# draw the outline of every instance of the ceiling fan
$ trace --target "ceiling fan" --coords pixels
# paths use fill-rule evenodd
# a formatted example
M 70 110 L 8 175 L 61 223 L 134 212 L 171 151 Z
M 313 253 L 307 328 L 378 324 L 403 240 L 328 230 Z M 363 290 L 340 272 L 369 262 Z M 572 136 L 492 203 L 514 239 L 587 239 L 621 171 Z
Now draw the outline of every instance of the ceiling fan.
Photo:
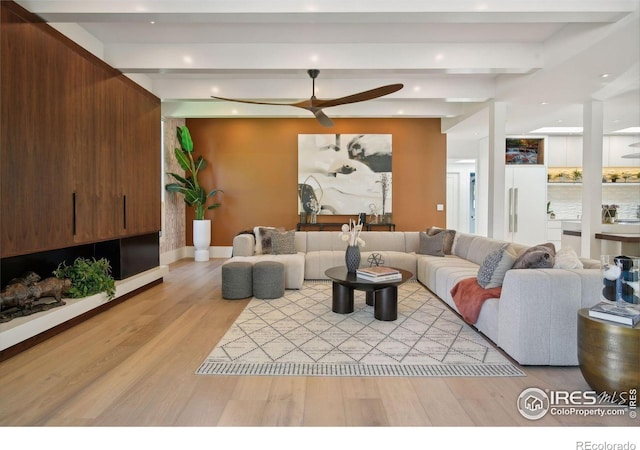
M 380 97 L 393 93 L 403 88 L 403 84 L 395 84 L 387 85 L 339 98 L 323 100 L 315 98 L 315 80 L 321 71 L 315 69 L 311 69 L 307 71 L 312 80 L 312 95 L 310 99 L 292 103 L 280 103 L 253 101 L 227 98 L 212 96 L 212 98 L 221 100 L 252 104 L 287 106 L 292 106 L 301 108 L 312 112 L 320 123 L 325 127 L 329 127 L 333 126 L 333 122 L 321 109 L 335 106 L 371 100 Z

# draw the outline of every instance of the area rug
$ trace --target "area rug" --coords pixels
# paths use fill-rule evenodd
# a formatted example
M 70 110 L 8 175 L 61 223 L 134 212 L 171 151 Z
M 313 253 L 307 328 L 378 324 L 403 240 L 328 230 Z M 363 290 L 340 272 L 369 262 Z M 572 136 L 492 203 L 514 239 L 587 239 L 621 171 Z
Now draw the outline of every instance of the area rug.
M 404 283 L 398 289 L 398 318 L 394 321 L 377 321 L 373 315 L 373 307 L 366 305 L 364 292 L 356 291 L 354 298 L 354 313 L 340 314 L 332 312 L 332 287 L 330 282 L 305 282 L 301 290 L 287 290 L 282 298 L 268 300 L 252 299 L 231 327 L 195 373 L 206 375 L 371 376 L 439 377 L 460 376 L 468 377 L 487 376 L 525 376 L 525 374 L 418 282 Z

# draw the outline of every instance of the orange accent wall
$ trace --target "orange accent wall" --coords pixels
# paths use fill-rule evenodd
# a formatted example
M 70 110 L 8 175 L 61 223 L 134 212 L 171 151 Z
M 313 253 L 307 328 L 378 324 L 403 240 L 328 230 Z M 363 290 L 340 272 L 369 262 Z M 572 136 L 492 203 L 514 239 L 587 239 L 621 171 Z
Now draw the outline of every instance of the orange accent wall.
M 297 174 L 298 134 L 391 134 L 393 149 L 392 208 L 393 220 L 398 231 L 422 231 L 431 226 L 445 227 L 446 211 L 436 211 L 436 205 L 446 201 L 446 136 L 440 132 L 440 119 L 334 119 L 335 127 L 325 129 L 313 119 L 207 119 L 187 119 L 186 124 L 192 136 L 196 155 L 202 154 L 210 164 L 200 178 L 207 191 L 215 188 L 225 190 L 214 197 L 223 206 L 207 213 L 206 217 L 212 220 L 212 246 L 229 246 L 237 233 L 261 225 L 294 229 L 298 221 Z M 319 221 L 342 221 L 351 216 L 319 216 Z M 192 245 L 192 226 L 187 226 L 187 245 Z M 193 220 L 193 210 L 187 207 L 187 224 Z

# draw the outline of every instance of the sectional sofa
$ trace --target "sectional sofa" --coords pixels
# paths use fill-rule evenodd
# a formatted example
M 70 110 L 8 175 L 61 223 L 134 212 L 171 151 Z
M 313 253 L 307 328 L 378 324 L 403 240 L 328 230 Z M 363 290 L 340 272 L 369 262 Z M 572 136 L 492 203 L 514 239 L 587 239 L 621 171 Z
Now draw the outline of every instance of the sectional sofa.
M 577 366 L 577 310 L 598 303 L 602 284 L 598 260 L 579 259 L 583 269 L 550 268 L 546 269 L 511 269 L 506 271 L 497 298 L 489 298 L 483 302 L 477 320 L 472 325 L 521 365 Z M 450 292 L 458 282 L 478 276 L 478 272 L 488 255 L 505 249 L 515 255 L 523 253 L 529 247 L 465 233 L 456 233 L 449 254 L 440 257 L 422 253 L 420 232 L 363 232 L 361 236 L 366 244 L 362 251 L 361 266 L 366 266 L 372 252 L 381 255 L 385 265 L 406 269 L 415 274 L 415 278 L 456 312 L 461 314 Z M 326 269 L 344 264 L 345 242 L 340 239 L 340 232 L 322 231 L 299 231 L 292 237 L 296 248 L 286 254 L 256 253 L 256 240 L 253 234 L 239 234 L 233 240 L 233 257 L 224 262 L 269 260 L 282 261 L 285 266 L 285 288 L 300 289 L 305 280 L 327 279 L 324 273 Z

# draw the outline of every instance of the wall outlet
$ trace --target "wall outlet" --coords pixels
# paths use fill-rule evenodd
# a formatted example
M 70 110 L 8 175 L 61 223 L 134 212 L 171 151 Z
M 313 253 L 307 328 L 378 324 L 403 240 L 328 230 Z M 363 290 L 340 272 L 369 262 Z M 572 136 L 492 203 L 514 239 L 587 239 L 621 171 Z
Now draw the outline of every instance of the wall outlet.
M 437 204 L 437 211 L 444 211 L 444 205 L 442 204 Z

